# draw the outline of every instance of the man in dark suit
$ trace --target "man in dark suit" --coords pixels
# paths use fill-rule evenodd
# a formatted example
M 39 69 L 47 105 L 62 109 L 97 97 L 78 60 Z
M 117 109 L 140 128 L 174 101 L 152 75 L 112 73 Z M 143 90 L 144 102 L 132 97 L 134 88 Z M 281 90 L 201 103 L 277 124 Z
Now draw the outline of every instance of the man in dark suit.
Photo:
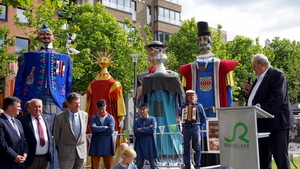
M 274 118 L 260 119 L 257 120 L 257 124 L 258 132 L 270 132 L 269 137 L 262 138 L 258 139 L 259 147 L 260 169 L 271 169 L 272 154 L 278 169 L 289 169 L 290 167 L 288 152 L 289 136 L 289 132 L 291 127 L 294 123 L 294 118 L 291 109 L 291 107 L 288 96 L 288 89 L 286 77 L 282 71 L 276 68 L 271 68 L 267 57 L 262 54 L 257 54 L 253 56 L 253 69 L 258 77 L 253 84 L 246 82 L 244 88 L 247 98 L 247 106 L 258 105 L 264 110 L 270 114 L 274 115 Z
M 22 116 L 19 116 L 18 118 L 22 124 L 24 131 L 25 136 L 28 146 L 28 154 L 27 159 L 25 162 L 25 169 L 46 169 L 49 162 L 53 162 L 53 158 L 52 154 L 53 148 L 52 140 L 51 121 L 51 116 L 44 114 L 42 114 L 43 106 L 42 100 L 38 99 L 32 99 L 29 104 L 28 113 Z
M 24 169 L 24 162 L 26 159 L 28 153 L 28 149 L 27 145 L 22 126 L 19 120 L 13 118 L 18 115 L 21 109 L 20 99 L 11 96 L 4 99 L 3 104 L 3 108 L 4 112 L 0 116 L 0 168 L 11 169 Z
M 76 93 L 70 93 L 67 97 L 67 101 L 68 109 L 56 115 L 54 125 L 54 137 L 58 150 L 59 165 L 60 165 L 59 169 L 84 169 L 86 160 L 87 152 L 86 135 L 86 131 L 88 119 L 88 114 L 85 112 L 80 110 L 80 95 Z

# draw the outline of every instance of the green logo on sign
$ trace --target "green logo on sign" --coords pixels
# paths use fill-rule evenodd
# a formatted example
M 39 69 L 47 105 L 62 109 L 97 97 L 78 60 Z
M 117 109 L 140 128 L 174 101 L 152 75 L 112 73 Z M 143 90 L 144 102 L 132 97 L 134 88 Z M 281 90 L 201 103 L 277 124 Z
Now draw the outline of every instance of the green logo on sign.
M 230 139 L 229 139 L 225 137 L 224 140 L 228 142 L 234 142 L 234 141 L 236 137 L 236 131 L 239 126 L 243 127 L 244 128 L 244 132 L 243 134 L 239 136 L 239 139 L 247 143 L 249 143 L 249 140 L 245 138 L 244 138 L 247 134 L 248 133 L 248 129 L 247 127 L 244 123 L 241 122 L 237 123 L 234 127 L 233 133 L 233 137 Z

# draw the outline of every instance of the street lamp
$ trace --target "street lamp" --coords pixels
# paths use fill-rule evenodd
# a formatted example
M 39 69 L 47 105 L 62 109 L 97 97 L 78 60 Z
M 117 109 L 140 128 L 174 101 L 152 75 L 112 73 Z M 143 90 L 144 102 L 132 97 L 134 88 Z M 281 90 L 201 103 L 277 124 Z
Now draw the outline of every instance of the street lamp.
M 136 74 L 136 65 L 138 58 L 141 54 L 135 53 L 131 53 L 133 54 L 128 54 L 132 57 L 132 61 L 134 66 L 134 91 L 136 88 L 136 83 L 137 85 L 136 79 L 137 81 Z M 133 112 L 134 115 L 134 119 L 132 120 L 135 120 L 136 116 L 136 107 L 134 104 L 134 111 L 133 109 L 134 113 Z

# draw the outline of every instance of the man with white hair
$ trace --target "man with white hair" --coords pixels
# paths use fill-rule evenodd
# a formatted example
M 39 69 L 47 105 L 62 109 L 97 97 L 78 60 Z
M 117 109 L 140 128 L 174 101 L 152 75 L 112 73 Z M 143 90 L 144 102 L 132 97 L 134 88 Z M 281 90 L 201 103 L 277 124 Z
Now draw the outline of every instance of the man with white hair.
M 288 88 L 287 81 L 286 77 L 282 71 L 276 68 L 271 67 L 268 58 L 263 54 L 255 54 L 252 61 L 253 66 L 252 68 L 257 76 L 257 78 L 253 84 L 246 82 L 244 86 L 244 90 L 247 98 L 246 106 L 260 105 L 261 109 L 262 109 L 271 114 L 274 115 L 274 118 L 257 119 L 257 126 L 258 132 L 270 132 L 269 137 L 259 138 L 258 142 L 259 146 L 260 169 L 271 169 L 272 154 L 278 169 L 289 169 L 290 167 L 289 157 L 288 153 L 289 135 L 290 130 L 294 123 L 294 119 L 288 95 Z

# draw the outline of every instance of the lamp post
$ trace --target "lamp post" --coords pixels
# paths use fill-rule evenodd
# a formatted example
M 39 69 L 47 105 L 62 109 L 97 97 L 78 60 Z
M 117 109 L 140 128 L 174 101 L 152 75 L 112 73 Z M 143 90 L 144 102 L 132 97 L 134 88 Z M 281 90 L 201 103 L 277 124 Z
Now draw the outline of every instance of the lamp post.
M 132 58 L 133 66 L 134 64 L 134 89 L 136 89 L 136 83 L 137 85 L 136 79 L 137 81 L 136 76 L 136 66 L 138 58 L 141 54 L 135 53 L 131 53 L 133 54 L 129 54 Z M 133 109 L 134 113 L 133 111 L 134 117 L 134 121 L 136 117 L 136 107 L 134 104 L 134 111 Z

